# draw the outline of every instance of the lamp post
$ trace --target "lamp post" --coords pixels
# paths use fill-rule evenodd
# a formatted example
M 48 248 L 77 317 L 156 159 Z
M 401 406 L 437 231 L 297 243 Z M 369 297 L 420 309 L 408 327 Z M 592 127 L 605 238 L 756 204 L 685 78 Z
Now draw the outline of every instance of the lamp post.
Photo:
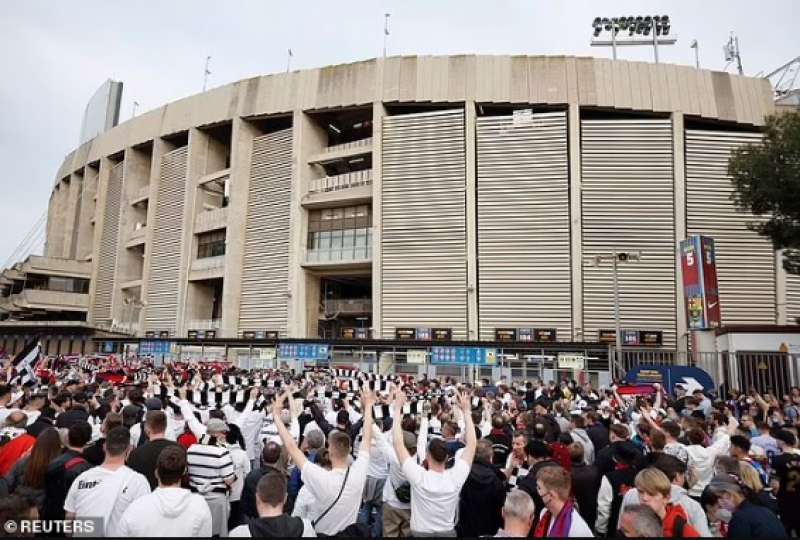
M 623 362 L 622 351 L 621 323 L 619 293 L 618 268 L 620 263 L 637 262 L 641 260 L 641 251 L 632 252 L 618 251 L 616 248 L 610 253 L 599 254 L 594 257 L 594 266 L 598 267 L 602 262 L 611 261 L 612 265 L 612 281 L 615 328 L 615 359 L 617 366 L 622 366 Z

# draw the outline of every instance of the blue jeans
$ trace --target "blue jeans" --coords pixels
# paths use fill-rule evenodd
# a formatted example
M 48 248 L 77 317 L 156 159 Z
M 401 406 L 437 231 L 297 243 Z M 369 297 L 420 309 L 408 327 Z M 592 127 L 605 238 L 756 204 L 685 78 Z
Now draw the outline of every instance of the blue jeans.
M 382 503 L 377 504 L 373 501 L 370 501 L 362 503 L 358 516 L 358 522 L 368 526 L 370 529 L 370 534 L 371 538 L 378 538 L 382 537 L 383 531 L 383 526 Z

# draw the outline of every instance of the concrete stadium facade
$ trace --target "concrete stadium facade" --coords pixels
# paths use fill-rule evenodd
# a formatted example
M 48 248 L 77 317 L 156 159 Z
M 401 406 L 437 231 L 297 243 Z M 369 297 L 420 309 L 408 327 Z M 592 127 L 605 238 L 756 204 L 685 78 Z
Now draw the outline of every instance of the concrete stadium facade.
M 45 258 L 78 260 L 91 280 L 85 299 L 85 324 L 138 336 L 184 337 L 211 330 L 216 337 L 367 337 L 391 339 L 410 328 L 447 329 L 454 340 L 495 340 L 498 329 L 553 329 L 559 341 L 598 341 L 600 330 L 614 328 L 611 267 L 593 265 L 593 256 L 614 250 L 641 251 L 641 261 L 619 267 L 622 329 L 661 332 L 663 348 L 685 349 L 687 332 L 677 243 L 692 233 L 716 239 L 722 324 L 788 324 L 800 316 L 800 282 L 786 276 L 770 243 L 745 228 L 750 216 L 734 211 L 726 163 L 732 148 L 760 140 L 759 129 L 774 108 L 769 81 L 682 66 L 562 56 L 407 56 L 249 78 L 171 103 L 128 120 L 69 153 L 58 172 L 49 205 Z

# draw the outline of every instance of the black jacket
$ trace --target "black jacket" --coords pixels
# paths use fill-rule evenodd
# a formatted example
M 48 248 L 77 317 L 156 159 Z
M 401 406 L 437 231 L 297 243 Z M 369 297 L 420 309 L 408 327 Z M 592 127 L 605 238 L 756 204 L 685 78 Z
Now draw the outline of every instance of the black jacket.
M 638 470 L 646 467 L 646 458 L 638 448 L 631 441 L 615 441 L 617 442 L 611 443 L 600 451 L 595 454 L 595 465 L 598 469 L 601 475 L 611 472 L 615 467 L 613 459 L 614 451 L 617 445 L 625 445 L 630 447 L 636 454 L 636 459 L 633 466 Z
M 294 517 L 285 514 L 276 517 L 260 518 L 254 519 L 248 522 L 250 533 L 253 538 L 297 538 L 302 537 L 305 525 L 302 519 L 298 517 Z
M 573 494 L 578 507 L 579 513 L 593 530 L 597 515 L 597 511 L 598 495 L 602 479 L 602 475 L 594 465 L 577 464 L 573 463 L 571 470 L 571 478 Z
M 459 518 L 455 528 L 459 537 L 475 537 L 485 535 L 494 535 L 502 524 L 501 515 L 501 510 L 505 500 L 505 475 L 495 466 L 487 462 L 474 460 L 469 476 L 461 489 L 459 507 Z
M 729 525 L 728 538 L 788 538 L 785 528 L 775 514 L 765 507 L 755 505 L 745 500 L 733 514 Z
M 548 459 L 548 460 L 538 462 L 533 465 L 526 476 L 518 480 L 517 484 L 518 488 L 523 490 L 529 494 L 533 500 L 535 506 L 534 519 L 532 525 L 532 530 L 535 530 L 539 516 L 544 506 L 542 499 L 538 492 L 536 482 L 536 476 L 539 470 L 549 466 L 560 466 L 553 461 Z
M 285 471 L 270 465 L 263 465 L 259 468 L 253 470 L 246 476 L 241 497 L 241 511 L 244 516 L 251 519 L 258 519 L 258 514 L 256 507 L 256 488 L 258 483 L 263 476 L 270 472 L 278 472 L 285 475 Z
M 602 423 L 598 423 L 586 428 L 587 434 L 595 449 L 595 453 L 599 452 L 610 444 L 609 435 L 609 431 Z

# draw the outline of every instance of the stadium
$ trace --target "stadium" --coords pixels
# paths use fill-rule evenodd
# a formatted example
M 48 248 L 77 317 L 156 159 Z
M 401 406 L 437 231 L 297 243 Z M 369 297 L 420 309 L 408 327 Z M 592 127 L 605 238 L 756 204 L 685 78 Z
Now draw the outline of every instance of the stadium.
M 715 239 L 722 325 L 788 325 L 800 315 L 800 279 L 787 277 L 769 241 L 746 228 L 751 217 L 734 208 L 726 163 L 733 148 L 757 142 L 766 116 L 776 112 L 769 80 L 675 65 L 563 56 L 465 56 L 390 57 L 249 78 L 170 103 L 119 124 L 75 149 L 56 173 L 49 206 L 45 252 L 5 270 L 0 280 L 0 347 L 13 354 L 33 335 L 41 336 L 45 354 L 85 353 L 97 348 L 101 339 L 245 340 L 306 339 L 499 341 L 603 344 L 615 327 L 612 265 L 595 261 L 596 256 L 622 252 L 637 255 L 618 267 L 620 322 L 630 344 L 661 350 L 686 350 L 689 344 L 678 243 L 693 234 Z

